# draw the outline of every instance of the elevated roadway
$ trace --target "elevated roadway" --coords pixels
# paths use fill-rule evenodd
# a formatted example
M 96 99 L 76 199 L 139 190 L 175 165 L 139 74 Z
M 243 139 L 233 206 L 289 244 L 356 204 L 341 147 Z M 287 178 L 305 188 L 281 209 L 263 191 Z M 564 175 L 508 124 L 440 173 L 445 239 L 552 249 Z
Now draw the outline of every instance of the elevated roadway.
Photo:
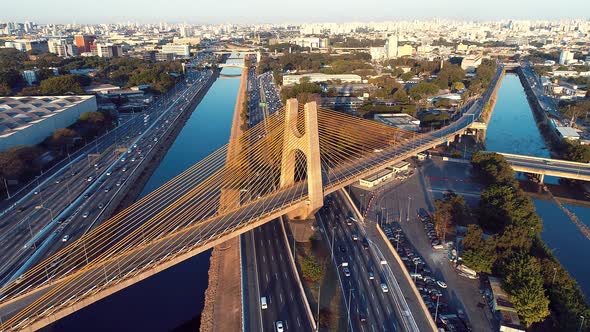
M 543 180 L 545 175 L 569 179 L 578 180 L 590 181 L 590 164 L 556 159 L 536 157 L 503 153 L 497 153 L 503 156 L 514 171 L 539 175 L 541 183 Z

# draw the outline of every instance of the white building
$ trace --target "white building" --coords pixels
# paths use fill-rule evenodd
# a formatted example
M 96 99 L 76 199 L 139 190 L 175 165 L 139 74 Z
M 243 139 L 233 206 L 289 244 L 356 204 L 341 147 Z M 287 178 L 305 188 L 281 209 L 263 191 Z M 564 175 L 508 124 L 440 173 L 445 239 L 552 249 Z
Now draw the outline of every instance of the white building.
M 97 111 L 96 96 L 82 95 L 80 96 L 38 96 L 16 97 L 0 97 L 0 151 L 5 151 L 12 147 L 26 145 L 33 145 L 42 141 L 53 133 L 56 129 L 68 127 L 78 119 L 83 112 Z
M 388 60 L 389 59 L 393 59 L 398 57 L 398 37 L 397 35 L 393 35 L 388 37 L 385 47 Z
M 169 54 L 173 54 L 178 57 L 189 57 L 190 55 L 190 49 L 188 44 L 167 44 L 162 46 L 162 53 Z
M 369 52 L 373 61 L 381 61 L 386 59 L 386 51 L 385 47 L 370 47 Z
M 568 50 L 562 50 L 559 57 L 559 64 L 562 65 L 567 65 L 573 62 L 574 62 L 574 53 Z
M 481 55 L 469 55 L 465 57 L 464 57 L 461 62 L 461 68 L 466 71 L 469 72 L 475 72 L 476 68 L 480 66 L 481 64 L 483 59 Z
M 402 113 L 380 113 L 374 115 L 374 120 L 381 122 L 393 127 L 409 131 L 420 132 L 420 120 L 415 118 L 408 114 Z
M 123 52 L 121 47 L 123 46 L 110 43 L 98 43 L 97 42 L 96 47 L 97 56 L 104 58 L 109 58 L 122 56 Z
M 315 83 L 331 81 L 339 81 L 343 83 L 362 83 L 362 79 L 359 75 L 353 74 L 335 74 L 313 73 L 297 75 L 283 75 L 283 85 L 287 85 L 298 84 L 302 78 L 308 78 L 310 82 Z

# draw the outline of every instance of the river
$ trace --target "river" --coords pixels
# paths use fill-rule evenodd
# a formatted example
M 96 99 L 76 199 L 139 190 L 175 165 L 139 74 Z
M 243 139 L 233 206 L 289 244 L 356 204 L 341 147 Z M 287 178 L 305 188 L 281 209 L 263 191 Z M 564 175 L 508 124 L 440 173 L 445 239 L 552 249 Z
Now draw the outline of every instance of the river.
M 198 331 L 200 316 L 204 303 L 204 294 L 208 284 L 208 274 L 210 251 L 207 251 L 110 296 L 57 322 L 46 330 L 65 331 L 88 331 Z M 146 184 L 140 198 L 162 185 L 228 142 L 236 99 L 241 77 L 235 76 L 233 78 L 221 77 L 213 84 L 207 94 L 196 108 L 163 159 Z M 239 75 L 242 68 L 223 68 L 221 73 L 227 75 Z M 244 60 L 229 58 L 227 62 L 241 62 Z
M 486 149 L 490 151 L 502 152 L 543 157 L 550 157 L 550 152 L 543 139 L 536 124 L 523 87 L 517 75 L 508 73 L 504 78 L 498 92 L 497 102 L 489 123 L 486 135 Z M 538 199 L 533 199 L 538 214 L 543 220 L 544 229 L 541 235 L 545 243 L 553 250 L 554 254 L 561 263 L 578 282 L 587 298 L 590 299 L 590 264 L 586 264 L 587 256 L 590 251 L 590 243 L 557 205 L 553 201 Z M 565 204 L 568 209 L 579 217 L 581 221 L 590 226 L 590 208 Z M 549 177 L 545 177 L 546 182 L 557 183 L 558 179 Z

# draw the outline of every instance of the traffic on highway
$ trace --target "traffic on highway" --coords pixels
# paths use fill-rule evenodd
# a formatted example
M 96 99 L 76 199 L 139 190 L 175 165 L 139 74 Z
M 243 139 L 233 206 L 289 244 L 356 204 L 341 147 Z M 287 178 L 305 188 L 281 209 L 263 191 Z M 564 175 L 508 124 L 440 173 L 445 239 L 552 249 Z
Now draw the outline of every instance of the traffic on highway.
M 125 121 L 114 129 L 69 158 L 67 165 L 49 175 L 39 183 L 37 187 L 3 212 L 0 218 L 0 245 L 3 249 L 0 267 L 0 283 L 4 284 L 15 279 L 38 261 L 49 256 L 89 231 L 108 216 L 116 206 L 111 206 L 115 197 L 125 186 L 137 169 L 143 169 L 144 162 L 158 146 L 159 141 L 169 133 L 184 109 L 201 90 L 213 74 L 212 70 L 189 70 L 186 75 L 186 79 L 179 83 L 167 94 L 160 98 L 144 111 L 127 116 Z M 192 61 L 203 61 L 197 58 Z

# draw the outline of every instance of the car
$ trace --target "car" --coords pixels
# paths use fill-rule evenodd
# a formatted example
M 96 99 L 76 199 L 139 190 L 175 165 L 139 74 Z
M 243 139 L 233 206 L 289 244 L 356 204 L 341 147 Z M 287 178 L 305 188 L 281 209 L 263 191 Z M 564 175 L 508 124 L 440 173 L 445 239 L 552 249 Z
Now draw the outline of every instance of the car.
M 348 267 L 344 267 L 343 270 L 343 272 L 346 277 L 350 277 L 351 274 L 349 269 Z
M 109 171 L 105 174 L 108 176 L 109 176 L 113 173 L 110 171 Z
M 125 162 L 125 160 L 127 159 L 123 158 L 122 157 L 121 162 Z
M 67 242 L 69 239 L 69 235 L 65 235 L 63 236 L 61 241 L 63 242 Z
M 109 192 L 111 188 L 110 187 L 106 187 L 104 190 L 105 192 Z
M 381 285 L 380 285 L 383 292 L 386 293 L 388 292 L 388 287 L 386 283 L 381 283 Z
M 19 213 L 25 211 L 26 207 L 20 207 L 17 209 L 17 213 L 18 211 Z
M 122 172 L 126 172 L 127 168 L 125 167 L 123 167 Z
M 89 198 L 91 194 L 89 193 L 85 193 L 87 194 L 84 194 L 83 198 L 85 199 Z
M 89 216 L 90 212 L 89 211 L 85 211 L 87 212 L 84 212 L 82 216 L 83 218 L 87 218 Z
M 91 176 L 90 175 L 87 179 L 88 182 L 91 182 L 94 178 Z
M 359 321 L 364 324 L 365 322 L 366 324 L 367 319 L 367 315 L 365 311 L 364 310 L 360 310 L 358 314 Z
M 99 209 L 103 209 L 104 208 L 104 204 L 103 203 L 99 203 L 98 207 Z
M 275 324 L 277 332 L 283 332 L 284 330 L 283 322 L 281 321 L 277 321 Z
M 369 243 L 367 239 L 365 237 L 362 242 L 362 245 L 364 249 L 369 249 Z
M 357 241 L 358 239 L 358 235 L 354 233 L 352 235 L 352 239 L 353 241 Z
M 339 245 L 339 250 L 343 253 L 345 253 L 347 250 L 345 246 L 341 245 Z
M 369 280 L 374 280 L 374 272 L 370 270 L 369 269 L 368 274 Z
M 58 178 L 58 179 L 55 180 L 55 183 L 58 184 L 62 181 Z
M 261 297 L 261 309 L 267 309 L 267 298 L 265 297 Z
M 444 289 L 446 289 L 448 287 L 446 283 L 442 281 L 438 280 L 437 282 L 436 280 L 436 284 L 440 287 Z

